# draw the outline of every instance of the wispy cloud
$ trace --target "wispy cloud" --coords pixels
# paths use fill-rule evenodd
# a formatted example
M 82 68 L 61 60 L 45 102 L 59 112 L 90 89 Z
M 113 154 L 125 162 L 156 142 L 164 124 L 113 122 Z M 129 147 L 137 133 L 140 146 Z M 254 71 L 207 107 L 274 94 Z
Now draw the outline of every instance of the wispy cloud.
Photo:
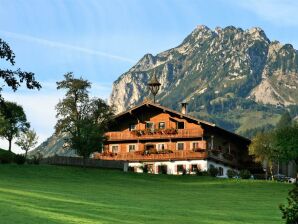
M 246 9 L 256 14 L 260 17 L 274 24 L 285 26 L 298 26 L 298 1 L 296 0 L 282 0 L 284 1 L 278 0 L 247 0 L 243 1 L 235 1 L 231 2 L 231 4 L 235 4 L 235 3 L 241 7 Z
M 136 60 L 129 58 L 104 52 L 87 48 L 83 47 L 59 42 L 31 36 L 18 33 L 16 33 L 0 30 L 0 33 L 6 36 L 24 41 L 33 42 L 37 44 L 41 44 L 46 46 L 49 47 L 58 48 L 68 50 L 75 51 L 86 54 L 109 58 L 112 59 L 131 63 L 135 63 L 137 61 Z

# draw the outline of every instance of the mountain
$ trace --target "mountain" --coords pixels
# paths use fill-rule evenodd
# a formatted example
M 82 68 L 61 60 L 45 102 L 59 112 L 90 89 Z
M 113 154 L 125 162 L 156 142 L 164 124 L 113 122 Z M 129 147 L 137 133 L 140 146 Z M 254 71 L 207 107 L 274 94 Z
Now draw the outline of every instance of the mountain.
M 155 73 L 161 83 L 161 88 L 157 96 L 157 101 L 163 105 L 180 111 L 180 102 L 189 102 L 188 112 L 192 115 L 210 121 L 231 131 L 250 137 L 259 130 L 272 128 L 286 109 L 297 116 L 298 94 L 298 52 L 289 44 L 283 45 L 277 41 L 270 41 L 262 29 L 258 28 L 253 28 L 246 30 L 230 26 L 213 30 L 201 25 L 196 28 L 179 46 L 155 55 L 147 54 L 134 66 L 127 72 L 123 74 L 114 82 L 109 103 L 115 105 L 116 111 L 120 112 L 140 103 L 149 96 L 149 91 L 146 85 L 151 75 Z
M 65 143 L 64 139 L 65 135 L 62 135 L 58 136 L 54 134 L 36 148 L 33 150 L 28 152 L 28 156 L 30 157 L 34 155 L 41 154 L 43 158 L 44 157 L 51 157 L 56 155 L 63 156 L 76 156 L 76 154 L 74 150 L 70 150 L 64 147 L 63 147 Z
M 120 76 L 114 83 L 109 103 L 114 105 L 118 113 L 140 103 L 150 96 L 146 84 L 154 72 L 162 84 L 156 100 L 161 104 L 176 110 L 180 110 L 180 102 L 188 102 L 188 113 L 203 120 L 212 122 L 226 129 L 248 137 L 252 136 L 258 131 L 272 129 L 284 111 L 288 109 L 293 117 L 298 116 L 298 52 L 289 44 L 284 45 L 276 41 L 270 41 L 262 29 L 258 28 L 253 28 L 246 30 L 230 26 L 213 30 L 201 25 L 196 28 L 191 34 L 187 36 L 179 46 L 160 53 L 156 55 L 146 54 L 128 71 Z M 63 148 L 63 141 L 60 137 L 52 136 L 32 153 L 39 151 L 47 156 L 56 154 L 61 155 L 69 155 Z

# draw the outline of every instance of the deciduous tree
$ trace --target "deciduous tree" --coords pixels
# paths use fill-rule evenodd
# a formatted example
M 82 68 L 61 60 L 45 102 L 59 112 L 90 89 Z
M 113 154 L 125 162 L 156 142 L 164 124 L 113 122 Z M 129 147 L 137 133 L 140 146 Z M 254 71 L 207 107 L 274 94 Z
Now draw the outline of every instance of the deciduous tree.
M 278 160 L 278 155 L 277 155 L 272 143 L 272 134 L 273 133 L 270 132 L 266 133 L 259 133 L 253 138 L 251 143 L 249 147 L 249 154 L 254 156 L 255 160 L 255 161 L 264 163 L 266 167 L 266 177 L 267 175 L 267 169 L 269 166 L 270 173 L 272 177 L 273 173 L 273 163 Z
M 13 91 L 16 91 L 21 84 L 24 83 L 28 89 L 40 89 L 41 87 L 40 83 L 35 80 L 35 78 L 34 73 L 21 71 L 20 69 L 15 70 L 7 69 L 0 69 L 0 79 L 2 79 L 6 85 L 6 86 L 10 87 Z M 15 64 L 15 55 L 8 44 L 0 38 L 0 58 L 5 60 L 9 62 L 12 66 Z M 1 93 L 3 86 L 0 86 L 0 106 L 4 103 L 3 100 Z
M 295 161 L 297 169 L 298 167 L 298 126 L 296 123 L 295 125 L 289 126 L 282 128 L 278 129 L 274 132 L 273 139 L 273 143 L 274 147 L 277 151 L 277 153 L 279 156 L 280 160 L 287 162 L 291 161 Z M 296 170 L 297 172 L 298 174 L 298 170 Z
M 28 151 L 36 146 L 38 142 L 38 138 L 36 132 L 33 130 L 32 130 L 29 129 L 24 132 L 22 132 L 18 138 L 17 142 L 16 140 L 16 145 L 18 145 L 21 149 L 25 151 L 25 158 L 27 158 L 27 155 Z
M 56 107 L 58 121 L 55 127 L 57 134 L 62 133 L 67 133 L 69 137 L 66 140 L 68 144 L 65 144 L 74 150 L 85 159 L 89 157 L 92 152 L 98 151 L 104 139 L 103 134 L 107 130 L 107 126 L 113 115 L 112 109 L 102 100 L 95 98 L 90 100 L 88 90 L 91 86 L 90 82 L 81 78 L 78 79 L 74 77 L 72 73 L 67 73 L 63 81 L 57 82 L 57 89 L 65 89 L 66 93 L 65 98 L 58 103 Z
M 276 125 L 276 129 L 279 129 L 287 127 L 292 125 L 292 120 L 291 116 L 287 110 L 281 117 L 279 121 Z
M 19 135 L 20 132 L 23 132 L 30 127 L 30 125 L 27 121 L 26 115 L 22 107 L 12 102 L 4 102 L 2 106 L 0 108 L 0 137 L 5 138 L 9 143 L 9 151 L 11 151 L 12 140 Z

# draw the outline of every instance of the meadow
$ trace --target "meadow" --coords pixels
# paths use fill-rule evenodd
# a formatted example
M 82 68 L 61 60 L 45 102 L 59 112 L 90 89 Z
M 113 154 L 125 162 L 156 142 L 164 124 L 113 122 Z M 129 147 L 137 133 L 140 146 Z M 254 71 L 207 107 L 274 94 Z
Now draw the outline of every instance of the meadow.
M 220 179 L 208 177 L 186 176 L 176 176 L 124 173 L 118 170 L 90 169 L 41 165 L 8 165 L 2 164 L 0 168 L 0 224 L 13 224 L 20 223 L 24 224 L 41 223 L 67 224 L 74 223 L 86 224 L 101 223 L 173 223 L 232 224 L 241 223 L 266 224 L 283 223 L 278 205 L 286 202 L 287 192 L 293 186 L 289 184 L 252 180 L 238 180 Z

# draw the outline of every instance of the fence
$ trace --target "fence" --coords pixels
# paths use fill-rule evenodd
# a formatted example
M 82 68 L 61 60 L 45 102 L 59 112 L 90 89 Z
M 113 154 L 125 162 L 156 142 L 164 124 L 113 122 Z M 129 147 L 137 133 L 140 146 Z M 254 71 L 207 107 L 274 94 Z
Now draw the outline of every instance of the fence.
M 41 160 L 41 164 L 57 165 L 74 166 L 83 166 L 84 162 L 83 158 L 77 157 L 67 157 L 59 156 L 55 156 L 53 157 L 45 158 Z M 94 159 L 86 159 L 85 162 L 85 166 L 88 167 L 101 168 L 118 169 L 125 170 L 126 166 L 127 166 L 125 161 L 102 160 Z

